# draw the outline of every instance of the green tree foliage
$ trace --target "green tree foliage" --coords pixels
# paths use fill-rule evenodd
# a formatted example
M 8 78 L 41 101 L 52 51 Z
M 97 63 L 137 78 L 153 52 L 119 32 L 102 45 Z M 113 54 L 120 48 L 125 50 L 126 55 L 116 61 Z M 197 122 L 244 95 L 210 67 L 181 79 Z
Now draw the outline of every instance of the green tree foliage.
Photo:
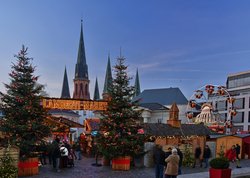
M 183 158 L 183 166 L 190 167 L 192 167 L 194 162 L 194 158 L 192 153 L 191 151 L 192 147 L 188 144 L 185 144 Z
M 107 110 L 103 112 L 103 117 L 101 120 L 100 131 L 99 135 L 97 139 L 97 145 L 100 152 L 105 156 L 111 158 L 119 156 L 134 156 L 143 153 L 144 137 L 143 131 L 138 123 L 141 118 L 141 114 L 137 108 L 137 104 L 132 102 L 132 98 L 135 91 L 134 87 L 129 86 L 129 82 L 132 78 L 127 75 L 127 67 L 125 64 L 125 58 L 120 57 L 117 59 L 117 63 L 114 67 L 115 76 L 112 83 L 112 88 L 110 88 Z
M 9 154 L 5 154 L 1 159 L 0 157 L 0 177 L 3 178 L 16 178 L 17 176 L 18 171 L 17 166 L 16 168 L 13 164 L 13 160 L 10 156 Z
M 50 135 L 50 131 L 49 127 L 44 124 L 44 120 L 47 116 L 47 112 L 40 104 L 42 97 L 44 86 L 37 83 L 38 77 L 34 75 L 35 68 L 31 62 L 34 59 L 27 57 L 27 49 L 23 46 L 18 55 L 15 55 L 16 63 L 12 63 L 11 69 L 13 70 L 9 74 L 10 79 L 10 83 L 5 85 L 7 91 L 6 94 L 0 91 L 0 95 L 2 102 L 0 106 L 5 116 L 2 124 L 0 128 L 9 138 L 11 144 L 17 145 L 20 149 L 20 156 L 23 158 L 31 157 L 36 150 L 36 145 L 42 142 L 43 138 Z

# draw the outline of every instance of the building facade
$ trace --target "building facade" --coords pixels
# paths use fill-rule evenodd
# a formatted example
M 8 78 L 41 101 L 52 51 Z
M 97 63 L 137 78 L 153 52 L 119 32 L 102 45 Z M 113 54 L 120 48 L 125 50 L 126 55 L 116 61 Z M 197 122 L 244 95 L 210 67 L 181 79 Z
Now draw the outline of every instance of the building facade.
M 242 72 L 228 75 L 226 85 L 226 89 L 230 96 L 234 99 L 235 99 L 232 105 L 233 108 L 236 109 L 237 114 L 233 116 L 229 114 L 231 108 L 229 106 L 227 99 L 227 97 L 217 96 L 210 97 L 209 100 L 213 103 L 213 107 L 217 110 L 221 117 L 226 119 L 231 119 L 233 124 L 232 131 L 234 133 L 236 132 L 249 131 L 250 127 L 250 101 L 249 103 L 250 95 L 250 71 L 245 71 L 247 72 Z

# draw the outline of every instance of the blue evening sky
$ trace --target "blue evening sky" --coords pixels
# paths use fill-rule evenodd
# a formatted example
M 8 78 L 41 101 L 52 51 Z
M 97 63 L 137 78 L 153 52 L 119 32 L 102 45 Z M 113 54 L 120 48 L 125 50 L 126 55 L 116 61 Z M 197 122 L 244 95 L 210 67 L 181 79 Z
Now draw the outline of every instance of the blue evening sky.
M 73 80 L 79 42 L 81 17 L 83 21 L 83 29 L 86 54 L 90 80 L 90 93 L 92 99 L 96 76 L 98 79 L 100 94 L 102 93 L 108 56 L 110 52 L 112 66 L 114 65 L 122 47 L 122 55 L 126 57 L 126 63 L 129 67 L 129 75 L 134 77 L 138 67 L 139 71 L 141 90 L 158 88 L 179 87 L 188 99 L 192 96 L 193 91 L 207 84 L 225 85 L 228 74 L 250 70 L 250 1 L 246 0 L 138 0 L 38 0 L 1 0 L 0 11 L 0 91 L 5 91 L 3 83 L 9 83 L 10 63 L 15 61 L 14 54 L 17 54 L 23 44 L 29 48 L 29 56 L 34 58 L 33 64 L 37 66 L 36 74 L 40 76 L 39 82 L 46 85 L 46 90 L 51 97 L 60 97 L 65 65 L 67 69 L 71 96 L 73 92 Z M 134 85 L 134 78 L 130 83 Z

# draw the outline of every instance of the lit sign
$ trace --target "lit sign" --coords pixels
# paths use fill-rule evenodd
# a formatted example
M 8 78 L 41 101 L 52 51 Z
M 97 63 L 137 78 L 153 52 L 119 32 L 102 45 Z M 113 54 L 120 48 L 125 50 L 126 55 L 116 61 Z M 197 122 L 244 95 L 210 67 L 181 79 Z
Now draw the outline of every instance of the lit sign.
M 42 104 L 43 108 L 52 109 L 58 109 L 75 110 L 96 110 L 103 111 L 107 109 L 107 102 L 105 101 L 94 101 L 84 100 L 66 99 L 46 98 L 43 98 L 42 100 Z

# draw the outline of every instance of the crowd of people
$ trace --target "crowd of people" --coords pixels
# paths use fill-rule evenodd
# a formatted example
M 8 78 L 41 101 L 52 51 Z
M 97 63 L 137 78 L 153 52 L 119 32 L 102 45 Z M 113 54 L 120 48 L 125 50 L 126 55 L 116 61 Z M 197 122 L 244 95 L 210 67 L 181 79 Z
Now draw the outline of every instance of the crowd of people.
M 155 177 L 158 178 L 175 178 L 182 173 L 181 170 L 183 158 L 183 154 L 179 148 L 177 147 L 179 146 L 172 147 L 168 147 L 165 151 L 161 145 L 156 145 L 153 153 L 153 157 L 155 165 Z M 201 168 L 203 167 L 203 163 L 205 163 L 204 169 L 208 167 L 208 162 L 212 155 L 210 147 L 206 144 L 203 150 L 202 149 L 199 145 L 195 148 L 193 158 L 194 156 L 193 166 L 191 167 L 195 168 L 197 165 Z M 239 158 L 241 148 L 239 144 L 235 144 L 237 145 L 233 145 L 230 149 L 226 151 L 224 156 L 231 162 L 236 164 L 236 168 L 241 168 L 240 163 L 240 156 Z
M 155 146 L 153 157 L 155 165 L 155 172 L 156 178 L 163 178 L 163 175 L 165 175 L 165 178 L 176 178 L 177 176 L 177 175 L 181 174 L 181 170 L 182 164 L 183 154 L 179 148 L 177 147 L 173 147 L 175 148 L 170 147 L 164 152 L 161 145 L 156 145 L 156 148 Z
M 39 151 L 40 151 L 39 160 L 41 165 L 46 165 L 48 160 L 50 165 L 52 165 L 54 169 L 58 172 L 61 172 L 62 167 L 63 168 L 74 167 L 74 160 L 79 159 L 77 160 L 81 160 L 82 159 L 81 146 L 79 142 L 77 142 L 73 145 L 71 145 L 65 140 L 60 139 L 60 137 L 56 137 L 53 141 L 52 143 L 48 143 L 47 145 L 44 144 L 40 146 Z
M 226 158 L 227 156 L 228 160 L 232 162 L 232 163 L 236 163 L 236 168 L 241 168 L 240 163 L 240 157 L 239 159 L 240 152 L 240 148 L 239 144 L 235 144 L 237 145 L 232 145 L 231 149 L 227 150 L 225 156 Z
M 179 146 L 172 147 L 168 147 L 167 150 L 163 150 L 162 146 L 160 145 L 156 145 L 153 156 L 154 161 L 155 165 L 155 174 L 156 178 L 164 178 L 162 177 L 169 178 L 175 178 L 182 173 L 181 168 L 182 170 L 183 155 L 182 151 L 177 147 Z M 208 145 L 206 145 L 203 151 L 203 158 L 201 158 L 202 154 L 202 151 L 200 146 L 196 147 L 194 154 L 194 161 L 193 168 L 195 168 L 197 163 L 198 163 L 200 167 L 203 167 L 201 163 L 205 162 L 205 168 L 209 167 L 208 166 L 208 161 L 211 156 L 211 151 Z
M 203 152 L 203 156 L 202 153 L 202 151 L 200 146 L 198 145 L 195 150 L 194 155 L 194 159 L 195 159 L 194 161 L 193 168 L 195 168 L 197 163 L 198 163 L 198 164 L 202 169 L 203 165 L 203 161 L 205 163 L 205 167 L 203 168 L 207 168 L 208 167 L 208 163 L 209 157 L 210 159 L 212 155 L 211 154 L 211 150 L 207 144 L 205 147 Z
M 61 140 L 60 137 L 56 137 L 52 143 L 47 145 L 40 145 L 40 153 L 39 160 L 42 166 L 43 165 L 47 164 L 47 156 L 48 158 L 49 164 L 53 166 L 54 170 L 61 172 L 61 168 L 74 167 L 74 160 L 79 159 L 77 160 L 82 160 L 82 152 L 81 145 L 79 141 L 74 144 L 75 145 L 71 145 L 65 140 Z M 182 173 L 181 168 L 182 170 L 183 155 L 182 151 L 176 146 L 172 146 L 165 149 L 160 145 L 156 145 L 153 153 L 153 157 L 155 165 L 155 178 L 175 178 Z M 203 166 L 203 161 L 205 164 L 204 168 L 208 168 L 208 162 L 212 155 L 211 150 L 208 145 L 205 145 L 203 152 L 199 145 L 195 148 L 193 158 L 194 156 L 193 169 L 198 165 L 201 169 Z M 226 151 L 225 156 L 228 160 L 237 165 L 237 168 L 241 168 L 239 155 L 241 150 L 239 144 L 237 144 L 232 146 L 229 150 Z

